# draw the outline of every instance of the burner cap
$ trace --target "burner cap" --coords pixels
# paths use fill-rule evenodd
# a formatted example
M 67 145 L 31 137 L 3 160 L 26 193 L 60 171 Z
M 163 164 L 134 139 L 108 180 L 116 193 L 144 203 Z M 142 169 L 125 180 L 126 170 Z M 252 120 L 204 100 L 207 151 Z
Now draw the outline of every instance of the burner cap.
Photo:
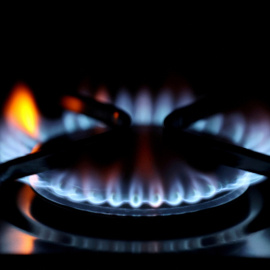
M 223 166 L 217 166 L 211 170 L 202 170 L 188 163 L 184 156 L 178 155 L 169 149 L 163 140 L 162 128 L 154 126 L 134 126 L 130 130 L 124 143 L 105 144 L 93 152 L 90 148 L 80 158 L 76 157 L 76 164 L 65 169 L 48 171 L 30 177 L 30 182 L 34 190 L 42 196 L 58 204 L 85 211 L 112 215 L 141 216 L 172 215 L 198 211 L 224 204 L 238 197 L 247 189 L 249 182 L 248 173 L 235 169 Z

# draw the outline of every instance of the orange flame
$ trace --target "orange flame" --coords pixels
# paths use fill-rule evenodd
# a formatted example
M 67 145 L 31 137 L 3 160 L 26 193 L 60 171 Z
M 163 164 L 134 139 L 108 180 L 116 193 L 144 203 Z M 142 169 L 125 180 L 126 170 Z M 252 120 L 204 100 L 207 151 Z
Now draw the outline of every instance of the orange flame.
M 84 107 L 84 106 L 83 102 L 79 99 L 75 97 L 70 96 L 66 96 L 62 98 L 61 102 L 63 107 L 67 109 L 71 110 L 75 112 L 80 113 L 83 111 Z
M 113 114 L 113 116 L 114 120 L 118 120 L 119 116 L 120 116 L 119 112 L 115 111 Z
M 18 83 L 13 89 L 4 109 L 4 113 L 6 120 L 7 118 L 8 123 L 22 130 L 32 137 L 36 139 L 39 135 L 39 120 L 40 122 L 39 115 L 40 115 L 33 96 L 30 89 L 24 84 Z

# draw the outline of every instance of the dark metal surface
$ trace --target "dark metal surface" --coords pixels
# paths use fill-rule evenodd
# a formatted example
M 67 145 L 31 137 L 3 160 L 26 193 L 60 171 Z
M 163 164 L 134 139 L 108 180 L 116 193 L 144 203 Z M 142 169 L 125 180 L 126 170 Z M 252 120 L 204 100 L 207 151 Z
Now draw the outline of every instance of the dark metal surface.
M 190 132 L 166 127 L 164 132 L 166 139 L 166 141 L 172 149 L 177 150 L 181 153 L 185 153 L 185 155 L 194 166 L 199 165 L 202 169 L 204 165 L 207 168 L 213 168 L 220 164 L 256 173 L 267 176 L 270 176 L 270 156 L 241 147 L 206 134 L 202 134 L 197 132 Z
M 40 151 L 23 156 L 0 164 L 0 182 L 10 180 L 14 180 L 18 178 L 49 170 L 55 168 L 66 167 L 76 159 L 78 153 L 82 152 L 90 148 L 92 152 L 97 153 L 101 148 L 106 150 L 106 146 L 111 145 L 112 147 L 120 143 L 121 139 L 123 144 L 123 138 L 125 135 L 125 130 L 121 129 L 117 129 L 95 134 L 94 135 L 89 133 L 87 137 L 79 140 L 72 140 L 67 137 L 61 137 L 47 142 Z M 107 150 L 111 152 L 113 150 Z
M 206 95 L 190 105 L 182 108 L 177 109 L 172 112 L 165 118 L 164 123 L 164 127 L 179 128 L 185 128 L 196 121 L 210 116 L 220 112 L 224 112 L 225 111 L 236 107 L 248 100 L 249 97 L 247 95 L 243 95 L 242 92 L 234 92 L 228 91 L 224 93 L 222 92 L 218 92 L 210 95 Z
M 101 121 L 111 127 L 126 127 L 130 126 L 131 122 L 131 118 L 127 113 L 113 105 L 114 104 L 104 103 L 100 102 L 92 98 L 84 96 L 74 95 L 72 96 L 66 96 L 62 98 L 62 105 L 65 109 L 73 111 L 77 113 L 81 113 Z M 72 106 L 72 102 L 77 102 L 80 107 L 80 111 L 75 109 L 79 109 Z
M 223 206 L 195 213 L 180 216 L 140 218 L 106 216 L 86 213 L 58 206 L 38 196 L 28 187 L 23 184 L 14 182 L 6 184 L 0 190 L 1 205 L 5 202 L 6 207 L 2 207 L 0 213 L 0 249 L 2 254 L 11 254 L 66 253 L 101 252 L 105 253 L 128 254 L 132 253 L 139 254 L 183 254 L 190 255 L 248 257 L 257 258 L 270 258 L 270 225 L 268 215 L 270 203 L 267 193 L 269 189 L 269 180 L 251 188 L 239 198 Z

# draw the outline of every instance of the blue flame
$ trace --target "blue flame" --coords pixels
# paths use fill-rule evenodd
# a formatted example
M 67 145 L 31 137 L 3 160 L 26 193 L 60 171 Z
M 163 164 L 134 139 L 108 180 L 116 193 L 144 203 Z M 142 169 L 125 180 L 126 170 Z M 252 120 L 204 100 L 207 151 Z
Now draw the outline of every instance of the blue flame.
M 152 123 L 153 109 L 152 100 L 149 91 L 145 90 L 147 89 L 143 89 L 138 93 L 134 106 L 134 113 L 133 115 L 134 123 L 142 125 L 149 125 Z
M 270 115 L 269 111 L 262 107 L 257 107 L 254 105 L 253 107 L 249 106 L 249 111 L 247 112 L 243 110 L 237 110 L 227 113 L 214 115 L 206 119 L 199 120 L 192 124 L 190 128 L 192 130 L 209 133 L 215 135 L 225 138 L 242 147 L 263 153 L 269 155 L 270 153 Z
M 127 207 L 134 209 L 134 214 L 141 209 L 162 209 L 166 206 L 173 207 L 200 204 L 201 201 L 213 198 L 218 194 L 239 189 L 243 190 L 248 186 L 264 179 L 264 177 L 256 174 L 233 169 L 233 173 L 228 173 L 228 168 L 222 168 L 226 173 L 213 172 L 208 174 L 200 172 L 176 159 L 168 166 L 166 174 L 161 174 L 157 164 L 153 164 L 154 172 L 149 179 L 141 176 L 135 168 L 129 179 L 124 179 L 121 175 L 122 168 L 112 170 L 108 177 L 92 168 L 87 168 L 87 171 L 80 172 L 64 171 L 50 171 L 22 179 L 21 181 L 31 184 L 33 188 L 39 191 L 43 190 L 74 203 L 97 207 L 106 205 L 116 209 Z M 255 119 L 250 119 L 240 110 L 226 114 L 219 114 L 210 118 L 197 121 L 191 128 L 199 131 L 208 132 L 218 136 L 223 136 L 244 147 L 249 147 L 253 150 L 270 154 L 270 115 L 265 112 L 259 114 L 259 121 Z M 150 90 L 142 89 L 133 98 L 126 89 L 122 89 L 117 93 L 114 104 L 129 113 L 133 120 L 133 125 L 162 126 L 164 117 L 178 106 L 188 105 L 192 100 L 192 94 L 187 91 L 176 96 L 169 89 L 163 90 L 155 96 L 150 95 Z M 62 119 L 55 121 L 42 120 L 40 129 L 42 133 L 41 142 L 59 134 L 70 133 L 74 131 L 91 129 L 100 124 L 96 121 L 83 115 L 70 112 L 65 112 Z M 28 154 L 37 142 L 20 131 L 12 129 L 3 122 L 0 131 L 0 162 Z
M 132 99 L 128 91 L 124 88 L 119 91 L 115 100 L 115 105 L 120 108 L 127 112 L 128 114 L 132 116 L 133 114 L 133 108 Z
M 165 118 L 171 111 L 174 106 L 173 103 L 173 97 L 169 90 L 166 91 L 166 88 L 165 90 L 160 92 L 156 100 L 155 105 L 155 109 L 153 117 L 153 124 L 158 125 L 163 125 L 163 121 Z

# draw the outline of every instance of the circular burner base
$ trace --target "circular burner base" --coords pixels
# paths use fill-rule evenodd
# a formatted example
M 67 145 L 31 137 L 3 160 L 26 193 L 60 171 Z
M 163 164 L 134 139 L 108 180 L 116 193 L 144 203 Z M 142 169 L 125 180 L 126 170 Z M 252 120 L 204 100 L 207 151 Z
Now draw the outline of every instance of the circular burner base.
M 118 141 L 117 136 L 105 140 L 95 149 L 87 149 L 75 158 L 74 163 L 65 165 L 66 167 L 30 176 L 29 182 L 35 191 L 47 199 L 62 205 L 88 212 L 100 213 L 109 215 L 140 216 L 173 215 L 194 212 L 224 204 L 234 199 L 243 193 L 247 188 L 254 176 L 249 173 L 217 164 L 193 164 L 185 154 L 180 151 L 175 151 L 169 147 L 164 139 L 163 128 L 155 126 L 133 126 L 125 135 L 125 140 Z M 62 162 L 65 163 L 65 157 Z
M 53 244 L 64 252 L 66 248 L 71 247 L 73 252 L 77 247 L 79 252 L 86 250 L 102 252 L 149 253 L 186 252 L 213 252 L 224 255 L 227 247 L 230 255 L 233 247 L 239 249 L 239 244 L 244 243 L 249 234 L 247 227 L 256 220 L 262 209 L 263 203 L 260 190 L 252 187 L 240 197 L 222 206 L 184 215 L 145 217 L 126 217 L 92 214 L 88 212 L 76 211 L 51 202 L 38 195 L 28 186 L 16 182 L 2 187 L 0 200 L 8 206 L 3 208 L 4 216 L 11 224 L 29 234 L 31 238 L 35 237 L 35 249 L 42 244 Z
M 56 195 L 48 189 L 36 187 L 34 190 L 41 196 L 57 204 L 74 209 L 89 212 L 109 215 L 130 216 L 156 216 L 177 215 L 194 212 L 200 211 L 206 209 L 216 207 L 227 203 L 237 198 L 241 195 L 247 190 L 248 186 L 242 186 L 237 189 L 224 192 L 212 198 L 207 200 L 203 200 L 194 204 L 182 204 L 178 206 L 169 206 L 163 205 L 157 208 L 142 207 L 140 208 L 133 208 L 128 205 L 123 205 L 119 207 L 113 207 L 109 205 L 105 204 L 101 205 L 94 205 L 86 201 L 72 201 L 68 198 L 60 197 Z

